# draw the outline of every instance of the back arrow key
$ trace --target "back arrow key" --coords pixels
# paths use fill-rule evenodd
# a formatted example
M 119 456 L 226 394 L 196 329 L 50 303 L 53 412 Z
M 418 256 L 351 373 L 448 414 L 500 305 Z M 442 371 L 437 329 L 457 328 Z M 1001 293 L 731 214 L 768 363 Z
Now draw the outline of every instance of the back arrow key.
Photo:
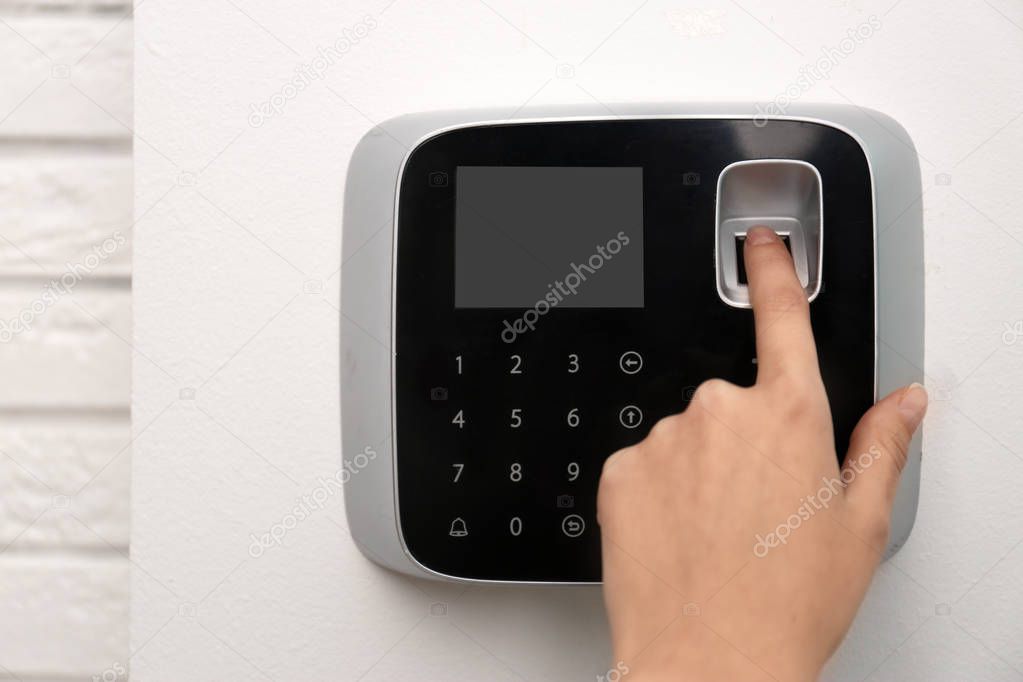
M 643 358 L 637 351 L 627 351 L 621 355 L 619 361 L 620 369 L 626 374 L 636 374 L 643 368 Z

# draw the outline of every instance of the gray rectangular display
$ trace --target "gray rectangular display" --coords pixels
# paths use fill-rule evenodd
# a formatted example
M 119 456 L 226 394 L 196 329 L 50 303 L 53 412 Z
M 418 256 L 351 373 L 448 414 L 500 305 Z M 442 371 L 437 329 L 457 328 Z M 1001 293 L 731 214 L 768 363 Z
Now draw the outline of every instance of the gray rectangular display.
M 643 259 L 643 180 L 641 167 L 568 167 L 458 166 L 456 180 L 455 247 L 455 306 L 459 308 L 530 308 L 547 305 L 580 308 L 635 308 L 644 306 Z

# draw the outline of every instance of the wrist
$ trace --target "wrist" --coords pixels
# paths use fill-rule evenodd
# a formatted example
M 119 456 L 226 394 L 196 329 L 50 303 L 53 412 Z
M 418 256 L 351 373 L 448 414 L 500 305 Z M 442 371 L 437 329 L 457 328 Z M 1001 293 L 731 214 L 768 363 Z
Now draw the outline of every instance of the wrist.
M 697 620 L 687 618 L 669 628 L 645 647 L 637 647 L 635 652 L 626 652 L 623 647 L 615 646 L 617 669 L 622 672 L 622 682 L 676 682 L 681 679 L 690 682 L 732 682 L 736 680 L 774 682 L 781 679 L 791 682 L 816 682 L 819 674 L 811 662 L 783 656 L 769 656 L 761 660 L 731 643 Z

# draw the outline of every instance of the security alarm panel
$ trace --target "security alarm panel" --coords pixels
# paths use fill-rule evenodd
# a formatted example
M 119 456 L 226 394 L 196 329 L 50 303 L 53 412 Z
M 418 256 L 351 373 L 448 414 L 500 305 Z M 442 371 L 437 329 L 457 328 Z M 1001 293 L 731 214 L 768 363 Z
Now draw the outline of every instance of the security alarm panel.
M 696 385 L 715 377 L 750 386 L 757 376 L 754 329 L 742 256 L 744 233 L 754 224 L 768 224 L 785 239 L 808 299 L 839 457 L 844 456 L 854 424 L 880 395 L 923 376 L 923 277 L 919 170 L 911 141 L 899 125 L 882 114 L 850 106 L 806 105 L 783 116 L 758 116 L 754 105 L 619 107 L 619 116 L 584 109 L 532 112 L 508 121 L 492 110 L 407 115 L 379 125 L 361 140 L 351 159 L 345 195 L 341 366 L 343 459 L 372 451 L 350 470 L 344 494 L 351 533 L 364 554 L 384 566 L 413 575 L 482 581 L 553 583 L 598 582 L 602 571 L 596 496 L 602 463 L 613 451 L 641 440 L 658 419 L 684 410 Z M 906 540 L 915 517 L 920 457 L 919 439 L 913 443 L 893 514 L 889 555 Z

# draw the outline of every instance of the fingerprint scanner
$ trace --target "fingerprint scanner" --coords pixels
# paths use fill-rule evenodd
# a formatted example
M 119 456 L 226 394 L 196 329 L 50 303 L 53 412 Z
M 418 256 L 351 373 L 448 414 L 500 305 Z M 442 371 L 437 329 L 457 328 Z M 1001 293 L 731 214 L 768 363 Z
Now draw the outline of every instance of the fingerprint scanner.
M 766 225 L 782 237 L 792 257 L 796 273 L 809 301 L 814 300 L 820 291 L 822 278 L 823 210 L 821 176 L 814 166 L 804 161 L 789 159 L 762 159 L 735 162 L 726 167 L 719 175 L 715 225 L 715 266 L 717 290 L 722 300 L 732 307 L 749 308 L 750 302 L 743 253 L 743 245 L 747 231 L 757 225 Z

